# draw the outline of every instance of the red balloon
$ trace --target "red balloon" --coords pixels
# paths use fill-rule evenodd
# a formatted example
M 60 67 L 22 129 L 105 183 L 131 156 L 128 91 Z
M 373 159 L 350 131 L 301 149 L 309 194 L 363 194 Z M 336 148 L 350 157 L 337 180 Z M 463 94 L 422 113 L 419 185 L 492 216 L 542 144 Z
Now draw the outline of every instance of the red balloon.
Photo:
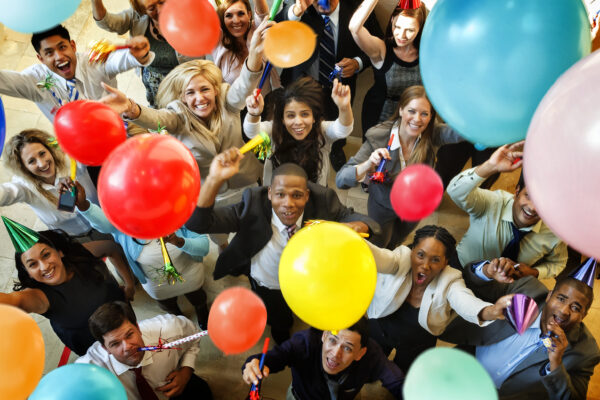
M 59 108 L 54 120 L 54 128 L 59 145 L 69 156 L 86 165 L 95 166 L 102 165 L 106 158 L 115 148 L 126 140 L 126 130 L 123 122 L 118 114 L 106 105 L 95 101 L 83 100 L 77 100 L 66 104 Z
M 225 290 L 218 295 L 211 307 L 208 322 L 208 329 L 209 335 L 214 344 L 226 354 L 235 354 L 245 352 L 257 343 L 263 334 L 267 319 L 267 313 L 263 301 L 252 291 L 243 287 L 234 287 Z
M 109 221 L 122 232 L 135 238 L 144 239 L 152 239 L 165 236 L 177 230 L 189 219 L 195 208 L 200 189 L 200 173 L 196 162 L 190 151 L 178 140 L 168 135 L 150 134 L 142 134 L 128 140 L 115 149 L 106 160 L 101 170 L 98 185 L 98 193 L 101 206 Z
M 206 0 L 168 0 L 162 8 L 159 18 L 159 24 L 161 32 L 169 44 L 178 52 L 187 56 L 194 57 L 198 57 L 211 53 L 219 41 L 221 32 L 219 19 L 212 5 Z
M 430 166 L 423 164 L 415 164 L 407 167 L 398 175 L 393 185 L 390 195 L 390 199 L 393 209 L 400 218 L 407 221 L 418 221 L 430 215 L 440 205 L 444 190 L 442 181 L 440 177 Z

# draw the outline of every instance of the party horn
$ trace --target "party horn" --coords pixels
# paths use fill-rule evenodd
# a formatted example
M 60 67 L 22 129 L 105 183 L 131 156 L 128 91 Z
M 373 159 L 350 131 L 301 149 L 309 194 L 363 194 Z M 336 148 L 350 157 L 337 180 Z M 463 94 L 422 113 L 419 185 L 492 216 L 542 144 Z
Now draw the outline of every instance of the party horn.
M 270 74 L 272 68 L 272 64 L 269 62 L 266 63 L 261 79 L 257 88 L 257 91 L 254 97 L 254 100 L 257 101 L 260 94 L 262 90 L 264 84 L 267 78 Z
M 122 45 L 118 46 L 111 43 L 105 39 L 103 39 L 96 41 L 92 41 L 89 46 L 90 47 L 90 51 L 88 59 L 89 63 L 103 63 L 107 61 L 109 54 L 117 50 L 129 48 L 132 46 L 126 45 Z
M 75 160 L 71 158 L 70 163 L 70 177 L 71 181 L 75 182 L 76 178 L 77 168 L 77 164 Z M 73 186 L 71 190 L 72 197 L 73 195 L 74 197 L 76 193 L 75 190 L 75 186 Z
M 271 152 L 271 139 L 265 132 L 261 132 L 261 133 L 253 138 L 240 148 L 240 152 L 243 154 L 253 149 L 257 155 L 257 158 L 263 160 L 269 157 Z
M 538 306 L 532 298 L 526 295 L 517 293 L 514 296 L 509 307 L 504 310 L 504 314 L 506 319 L 517 332 L 521 335 L 528 329 L 538 316 Z
M 270 11 L 270 15 L 269 20 L 272 21 L 274 20 L 276 15 L 278 11 L 281 6 L 283 0 L 275 0 L 272 6 Z
M 258 385 L 252 384 L 251 389 L 249 395 L 250 400 L 260 400 L 260 385 L 261 381 L 260 379 Z M 260 361 L 259 364 L 259 370 L 262 372 L 264 365 L 265 356 L 268 349 L 270 339 L 271 338 L 267 337 L 264 343 Z
M 374 182 L 381 183 L 382 183 L 386 180 L 386 176 L 385 165 L 387 161 L 387 159 L 386 158 L 382 158 L 375 172 L 370 176 L 370 180 Z M 394 133 L 392 133 L 389 140 L 386 148 L 388 152 L 390 151 L 394 136 Z
M 162 273 L 168 284 L 174 285 L 177 281 L 181 282 L 185 281 L 181 275 L 173 265 L 165 245 L 163 238 L 162 237 L 159 239 L 161 246 L 161 251 L 163 256 L 164 264 L 163 268 Z

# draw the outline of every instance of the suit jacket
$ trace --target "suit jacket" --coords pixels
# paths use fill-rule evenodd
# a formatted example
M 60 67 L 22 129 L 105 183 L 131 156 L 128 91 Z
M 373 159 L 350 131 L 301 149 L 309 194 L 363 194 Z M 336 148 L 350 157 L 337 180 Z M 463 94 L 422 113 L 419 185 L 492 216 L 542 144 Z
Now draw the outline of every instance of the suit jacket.
M 186 223 L 186 228 L 199 233 L 223 233 L 238 232 L 229 245 L 221 254 L 217 260 L 214 273 L 214 279 L 219 279 L 227 275 L 249 275 L 251 258 L 266 246 L 273 234 L 271 225 L 272 211 L 272 205 L 267 196 L 268 187 L 256 187 L 245 190 L 241 202 L 236 204 L 224 207 L 197 207 L 191 218 Z M 303 220 L 320 219 L 341 222 L 361 221 L 366 223 L 373 234 L 380 234 L 380 228 L 378 224 L 367 216 L 357 213 L 341 204 L 337 195 L 333 190 L 308 181 L 310 195 L 304 209 Z
M 583 323 L 579 323 L 570 329 L 566 334 L 569 344 L 564 353 L 561 367 L 543 377 L 540 372 L 546 365 L 548 357 L 543 347 L 532 353 L 519 364 L 498 390 L 501 399 L 551 399 L 555 400 L 578 399 L 585 399 L 589 381 L 595 366 L 600 360 L 600 352 L 593 336 Z M 503 295 L 511 293 L 521 293 L 532 297 L 536 302 L 541 312 L 544 306 L 548 291 L 540 281 L 532 277 L 522 278 L 511 284 L 501 284 L 495 281 L 485 282 L 476 276 L 468 265 L 463 270 L 464 279 L 477 296 L 485 300 L 492 302 Z M 474 345 L 487 345 L 499 342 L 514 334 L 515 330 L 504 320 L 499 320 L 483 328 L 479 328 L 472 324 L 467 324 L 458 317 L 448 328 L 441 339 L 456 343 Z

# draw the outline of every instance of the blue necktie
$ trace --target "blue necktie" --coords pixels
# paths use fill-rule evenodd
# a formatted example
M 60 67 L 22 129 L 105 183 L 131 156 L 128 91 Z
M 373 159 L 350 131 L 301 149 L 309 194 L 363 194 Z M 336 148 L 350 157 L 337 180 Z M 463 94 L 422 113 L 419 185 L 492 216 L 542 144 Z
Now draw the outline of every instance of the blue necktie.
M 76 83 L 75 79 L 70 79 L 72 80 L 66 80 L 68 91 L 69 102 L 73 101 L 78 100 L 79 96 L 79 93 L 76 87 Z
M 531 231 L 521 231 L 517 228 L 515 224 L 511 222 L 511 226 L 513 234 L 513 238 L 511 240 L 506 246 L 501 255 L 501 257 L 508 258 L 516 262 L 519 254 L 520 248 L 520 241 Z
M 325 28 L 320 38 L 319 49 L 319 82 L 324 85 L 330 86 L 329 75 L 333 71 L 335 64 L 335 45 L 332 27 L 330 17 L 323 15 L 323 17 L 325 24 Z

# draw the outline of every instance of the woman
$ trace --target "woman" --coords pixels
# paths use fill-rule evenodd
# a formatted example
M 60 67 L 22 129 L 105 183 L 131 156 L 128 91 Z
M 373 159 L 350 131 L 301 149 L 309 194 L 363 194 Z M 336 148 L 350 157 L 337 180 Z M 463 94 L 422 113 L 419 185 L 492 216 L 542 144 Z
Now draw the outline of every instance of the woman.
M 377 4 L 379 0 L 364 0 L 350 20 L 349 29 L 355 41 L 362 51 L 370 58 L 374 71 L 375 83 L 365 97 L 362 112 L 362 127 L 364 132 L 376 124 L 384 121 L 394 115 L 400 97 L 406 88 L 415 85 L 422 85 L 419 67 L 419 46 L 422 32 L 428 12 L 424 2 L 416 9 L 403 9 L 397 6 L 392 14 L 383 40 L 369 33 L 364 25 Z
M 115 243 L 111 241 L 99 241 L 80 244 L 74 241 L 64 232 L 57 230 L 36 232 L 17 224 L 39 239 L 34 244 L 30 242 L 25 248 L 16 246 L 15 260 L 19 282 L 15 284 L 13 293 L 0 293 L 0 303 L 18 307 L 26 312 L 40 314 L 49 319 L 53 329 L 62 342 L 78 355 L 83 355 L 95 341 L 88 329 L 88 319 L 99 306 L 107 302 L 117 300 L 123 301 L 125 297 L 117 282 L 109 272 L 101 257 L 114 254 L 118 251 Z
M 460 271 L 448 266 L 448 261 L 455 252 L 456 240 L 445 228 L 433 225 L 427 225 L 417 230 L 413 242 L 409 247 L 400 246 L 393 251 L 381 249 L 367 242 L 371 248 L 376 262 L 378 273 L 375 295 L 367 311 L 371 337 L 378 341 L 385 353 L 389 354 L 392 348 L 396 348 L 395 363 L 406 373 L 412 362 L 420 353 L 436 344 L 436 337 L 442 334 L 450 322 L 458 315 L 470 322 L 484 326 L 497 319 L 504 319 L 503 311 L 510 303 L 512 295 L 502 297 L 494 304 L 488 303 L 478 298 L 466 287 Z
M 323 121 L 323 103 L 321 86 L 311 77 L 306 77 L 294 82 L 285 89 L 282 99 L 275 104 L 274 116 L 273 121 L 261 122 L 261 114 L 265 105 L 261 94 L 256 101 L 254 95 L 247 96 L 246 103 L 248 111 L 244 123 L 244 132 L 248 138 L 252 138 L 261 132 L 265 132 L 272 137 L 273 153 L 270 159 L 265 163 L 264 182 L 270 182 L 272 170 L 283 163 L 293 162 L 303 167 L 311 181 L 327 186 L 327 180 L 330 168 L 329 155 L 333 141 L 345 138 L 350 135 L 353 129 L 353 116 L 350 101 L 351 96 L 349 86 L 343 85 L 336 79 L 333 87 L 331 96 L 339 111 L 339 117 L 334 121 Z
M 383 235 L 373 238 L 373 243 L 381 247 L 393 249 L 399 245 L 414 228 L 417 223 L 400 220 L 393 211 L 390 201 L 390 193 L 393 181 L 398 174 L 408 165 L 420 163 L 434 165 L 436 151 L 442 144 L 455 143 L 464 140 L 447 125 L 435 123 L 436 114 L 427 97 L 423 86 L 411 86 L 403 92 L 396 112 L 397 118 L 371 128 L 366 134 L 366 140 L 356 154 L 337 172 L 336 183 L 339 188 L 345 189 L 356 185 L 360 182 L 367 181 L 370 173 L 374 172 L 382 159 L 387 159 L 386 168 L 390 178 L 382 183 L 373 183 L 369 184 L 368 215 L 381 225 Z M 392 134 L 394 138 L 389 153 L 386 147 Z

